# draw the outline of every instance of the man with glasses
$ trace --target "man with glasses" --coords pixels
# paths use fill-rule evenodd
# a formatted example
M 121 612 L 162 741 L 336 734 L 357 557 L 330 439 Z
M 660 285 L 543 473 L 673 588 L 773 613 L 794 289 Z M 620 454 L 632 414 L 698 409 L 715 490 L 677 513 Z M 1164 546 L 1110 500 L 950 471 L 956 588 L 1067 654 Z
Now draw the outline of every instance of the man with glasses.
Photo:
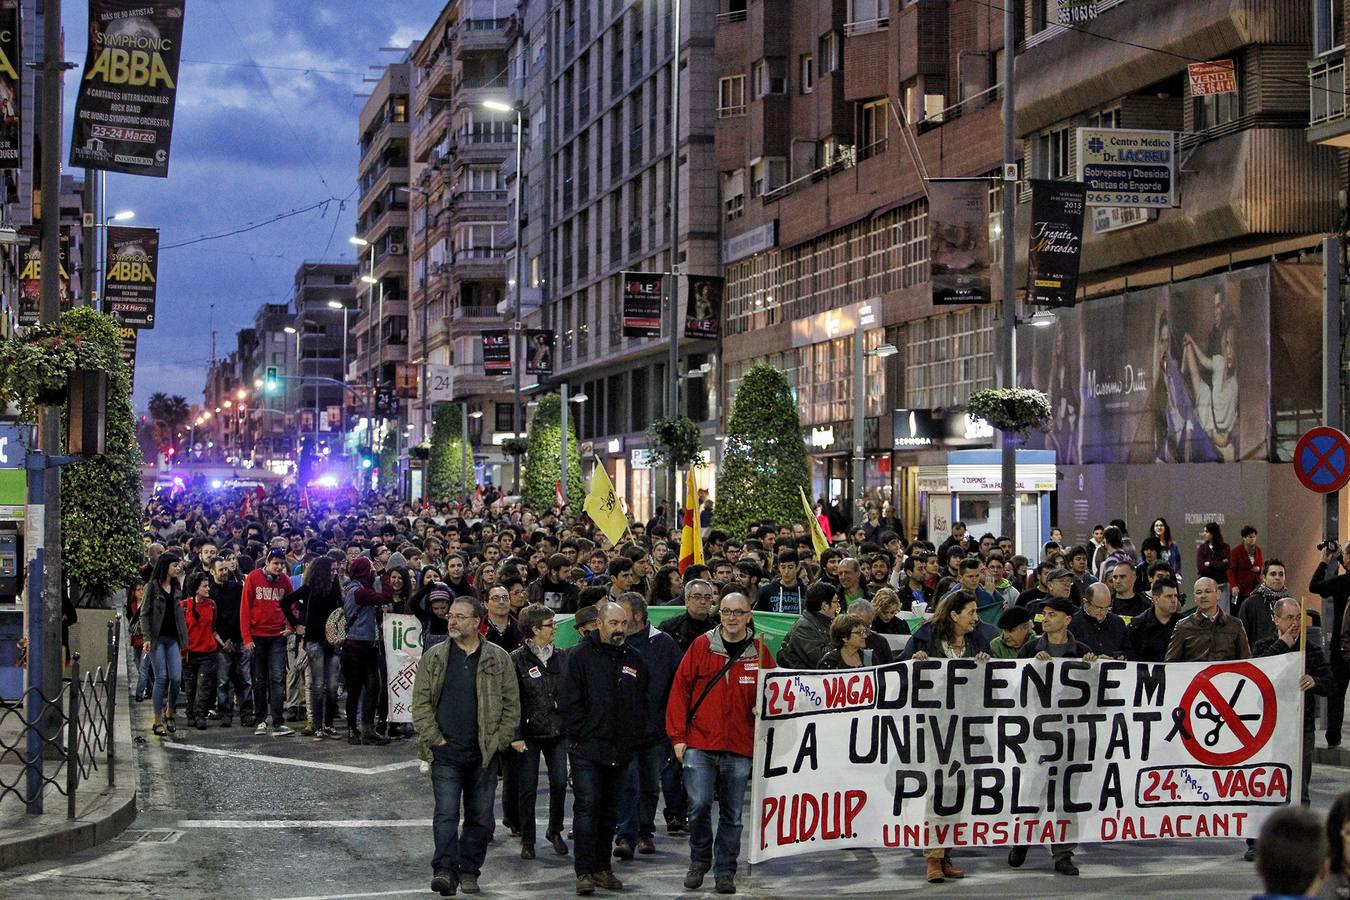
M 700 888 L 707 872 L 713 869 L 718 894 L 734 894 L 742 827 L 742 817 L 754 746 L 754 717 L 759 669 L 775 666 L 771 652 L 753 633 L 750 598 L 733 587 L 726 589 L 719 608 L 720 626 L 699 637 L 682 659 L 671 688 L 666 715 L 666 729 L 678 758 L 683 762 L 690 805 L 690 865 L 683 884 L 688 891 Z M 711 822 L 711 807 L 716 797 L 720 811 L 715 840 Z
M 687 651 L 695 639 L 714 627 L 716 623 L 711 617 L 711 608 L 716 592 L 712 584 L 703 579 L 695 579 L 686 583 L 684 594 L 685 612 L 666 620 L 659 628 L 673 638 L 683 654 Z
M 832 621 L 841 611 L 841 602 L 836 588 L 828 582 L 820 581 L 808 588 L 801 617 L 793 625 L 785 637 L 781 646 L 778 659 L 783 667 L 799 669 L 816 669 L 819 661 L 832 647 L 829 630 Z
M 1070 631 L 1073 637 L 1085 644 L 1099 657 L 1118 659 L 1127 659 L 1129 646 L 1128 629 L 1124 619 L 1112 612 L 1112 597 L 1110 589 L 1098 582 L 1091 585 L 1087 590 L 1087 595 L 1080 610 L 1074 615 L 1070 624 Z
M 521 854 L 522 859 L 535 859 L 535 812 L 541 755 L 547 765 L 549 785 L 549 816 L 545 839 L 558 855 L 567 855 L 569 851 L 562 834 L 567 782 L 566 743 L 563 736 L 563 725 L 557 702 L 563 671 L 563 654 L 554 647 L 556 625 L 553 610 L 542 604 L 530 604 L 523 609 L 519 617 L 520 629 L 526 636 L 522 645 L 511 653 L 516 672 L 521 700 L 520 740 L 511 745 L 520 752 L 517 806 L 520 814 Z

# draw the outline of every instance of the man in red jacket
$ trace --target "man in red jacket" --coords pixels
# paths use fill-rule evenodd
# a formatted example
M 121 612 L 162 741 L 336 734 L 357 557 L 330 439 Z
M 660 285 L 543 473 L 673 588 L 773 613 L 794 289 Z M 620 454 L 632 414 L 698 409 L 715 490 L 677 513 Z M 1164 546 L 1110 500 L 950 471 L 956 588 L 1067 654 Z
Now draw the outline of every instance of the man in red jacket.
M 286 669 L 286 637 L 291 630 L 281 608 L 281 600 L 293 590 L 291 581 L 285 573 L 287 552 L 283 549 L 275 548 L 268 552 L 265 566 L 250 572 L 244 582 L 240 607 L 240 631 L 244 649 L 252 653 L 254 704 L 258 722 L 254 735 L 268 735 L 267 713 L 270 699 L 273 736 L 288 736 L 296 733 L 284 723 L 284 680 Z
M 699 889 L 708 870 L 715 867 L 716 891 L 725 894 L 735 893 L 735 876 L 740 848 L 744 799 L 752 762 L 754 739 L 754 717 L 759 669 L 775 667 L 771 651 L 752 633 L 751 600 L 734 585 L 729 585 L 722 598 L 719 611 L 720 625 L 694 639 L 676 672 L 667 704 L 666 731 L 683 766 L 684 782 L 689 799 L 690 866 L 683 885 L 689 890 Z M 715 847 L 711 823 L 711 808 L 715 796 L 719 799 L 719 818 Z

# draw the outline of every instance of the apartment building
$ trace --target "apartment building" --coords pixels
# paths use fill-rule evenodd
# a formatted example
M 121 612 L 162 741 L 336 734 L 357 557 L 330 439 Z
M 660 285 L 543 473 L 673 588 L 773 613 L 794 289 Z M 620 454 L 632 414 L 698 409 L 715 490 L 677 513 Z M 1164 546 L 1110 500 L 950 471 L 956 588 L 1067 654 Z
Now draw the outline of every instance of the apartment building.
M 485 416 L 470 421 L 476 452 L 499 472 L 504 456 L 493 446 L 511 435 L 511 400 L 509 379 L 484 373 L 481 340 L 482 330 L 508 327 L 506 258 L 501 236 L 509 214 L 503 167 L 516 151 L 516 116 L 485 108 L 484 102 L 510 103 L 509 51 L 518 25 L 513 5 L 485 0 L 451 0 L 412 54 L 411 200 L 409 338 L 410 361 L 450 367 L 451 381 L 447 399 L 465 402 Z M 429 437 L 432 408 L 425 393 L 407 412 L 413 444 Z
M 301 446 L 310 448 L 313 455 L 328 457 L 341 456 L 345 450 L 342 441 L 352 414 L 361 411 L 354 392 L 343 385 L 344 353 L 351 346 L 347 331 L 351 321 L 348 311 L 354 304 L 357 265 L 350 262 L 304 262 L 297 269 L 294 284 L 294 308 L 290 334 L 295 343 L 294 368 L 286 374 L 287 396 L 296 415 L 296 426 Z
M 294 464 L 296 447 L 294 438 L 296 425 L 295 397 L 299 387 L 292 387 L 291 379 L 283 377 L 276 389 L 269 391 L 265 381 L 268 368 L 275 368 L 282 377 L 297 371 L 298 356 L 293 313 L 288 303 L 265 303 L 255 313 L 253 327 L 238 332 L 238 350 L 243 381 L 257 392 L 257 400 L 249 409 L 242 439 L 242 452 L 253 464 L 278 474 L 287 474 Z
M 1055 24 L 1050 3 L 1030 4 L 1023 19 L 1024 42 L 1016 61 L 1017 132 L 1024 140 L 1031 175 L 1070 180 L 1102 148 L 1092 140 L 1152 130 L 1175 136 L 1174 205 L 1160 209 L 1089 206 L 1082 248 L 1080 304 L 1059 312 L 1053 329 L 1019 329 L 1019 381 L 1046 390 L 1057 413 L 1049 432 L 1035 440 L 1056 452 L 1060 475 L 1059 520 L 1067 537 L 1083 537 L 1100 511 L 1113 510 L 1138 527 L 1165 515 L 1180 543 L 1191 547 L 1205 521 L 1219 522 L 1235 544 L 1238 527 L 1251 523 L 1275 543 L 1296 582 L 1312 573 L 1311 549 L 1320 535 L 1320 502 L 1296 484 L 1289 461 L 1299 434 L 1322 421 L 1322 238 L 1343 228 L 1346 189 L 1343 117 L 1330 112 L 1344 101 L 1342 74 L 1328 92 L 1329 64 L 1343 51 L 1344 27 L 1339 2 L 1292 3 L 1264 0 L 1233 4 L 1125 0 L 1099 3 L 1090 29 L 1067 29 Z M 1019 211 L 1019 232 L 1027 230 L 1025 204 Z
M 390 415 L 389 400 L 398 396 L 395 388 L 399 365 L 408 361 L 409 207 L 409 177 L 411 122 L 411 51 L 404 60 L 385 66 L 364 104 L 358 120 L 360 155 L 356 235 L 352 240 L 356 247 L 358 277 L 353 308 L 349 312 L 350 337 L 346 365 L 346 381 L 360 394 L 349 401 L 359 415 L 355 420 L 366 425 L 353 431 L 358 446 L 379 446 L 385 429 L 401 432 L 402 415 Z M 398 398 L 405 405 L 410 398 Z
M 716 94 L 715 155 L 726 294 L 722 416 L 729 416 L 742 374 L 757 362 L 785 371 L 796 390 L 811 466 L 813 492 L 851 508 L 854 391 L 865 390 L 864 483 L 868 500 L 888 502 L 913 534 L 921 517 L 916 482 L 918 465 L 934 462 L 943 450 L 991 445 L 992 435 L 968 427 L 959 409 L 973 390 L 994 384 L 992 306 L 934 307 L 930 301 L 927 205 L 922 171 L 932 178 L 991 176 L 1001 164 L 999 65 L 1002 49 L 1001 12 L 973 0 L 943 2 L 722 0 L 715 27 Z M 854 372 L 854 334 L 861 325 L 867 352 L 889 343 L 900 351 L 889 358 L 868 354 L 863 373 Z M 908 432 L 912 412 L 926 423 L 932 436 L 916 442 Z M 1000 193 L 991 179 L 991 232 L 999 227 Z

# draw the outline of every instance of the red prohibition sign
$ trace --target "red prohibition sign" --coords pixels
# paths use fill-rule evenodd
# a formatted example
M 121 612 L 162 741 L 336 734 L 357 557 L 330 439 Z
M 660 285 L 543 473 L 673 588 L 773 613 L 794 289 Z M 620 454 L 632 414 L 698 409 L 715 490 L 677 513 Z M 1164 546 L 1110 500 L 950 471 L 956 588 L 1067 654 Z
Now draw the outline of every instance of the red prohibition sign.
M 1196 676 L 1184 692 L 1179 705 L 1182 744 L 1198 763 L 1215 766 L 1231 766 L 1241 764 L 1261 750 L 1269 739 L 1276 725 L 1277 708 L 1274 688 L 1266 674 L 1249 662 L 1241 661 L 1210 666 Z M 1259 692 L 1261 701 L 1261 721 L 1253 734 L 1212 681 L 1215 677 L 1226 673 L 1237 674 L 1251 681 Z M 1201 694 L 1240 742 L 1241 746 L 1234 750 L 1221 753 L 1208 750 L 1197 736 L 1197 730 L 1192 720 L 1193 705 Z
M 1306 489 L 1319 493 L 1329 493 L 1338 491 L 1350 483 L 1350 440 L 1342 431 L 1324 426 L 1318 426 L 1307 431 L 1296 444 L 1293 459 L 1293 466 L 1296 476 Z

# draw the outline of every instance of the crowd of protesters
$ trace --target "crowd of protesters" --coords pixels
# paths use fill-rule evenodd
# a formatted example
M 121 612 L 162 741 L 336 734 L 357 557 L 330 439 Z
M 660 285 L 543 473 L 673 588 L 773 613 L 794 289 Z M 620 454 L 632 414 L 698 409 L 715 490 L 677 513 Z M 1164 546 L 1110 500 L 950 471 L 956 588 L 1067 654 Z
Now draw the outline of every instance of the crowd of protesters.
M 1137 547 L 1120 521 L 1094 528 L 1089 542 L 1070 547 L 1056 531 L 1033 565 L 1006 536 L 972 534 L 959 522 L 938 542 L 906 538 L 902 523 L 875 513 L 818 553 L 806 522 L 764 523 L 741 535 L 706 530 L 703 563 L 677 566 L 681 536 L 663 521 L 634 522 L 617 546 L 571 512 L 506 507 L 493 496 L 467 517 L 448 504 L 421 508 L 379 497 L 311 497 L 280 491 L 227 497 L 190 493 L 148 504 L 144 577 L 129 593 L 142 666 L 137 698 L 152 697 L 154 734 L 174 735 L 181 692 L 187 728 L 249 726 L 260 739 L 295 735 L 377 745 L 414 737 L 434 787 L 433 891 L 476 893 L 501 804 L 503 829 L 519 840 L 520 857 L 534 860 L 537 846 L 574 858 L 577 895 L 623 888 L 614 864 L 656 852 L 658 808 L 668 835 L 688 834 L 690 862 L 684 888 L 697 890 L 711 871 L 717 893 L 735 893 L 743 808 L 753 752 L 757 673 L 760 668 L 847 669 L 929 657 L 1130 659 L 1156 662 L 1218 660 L 1303 651 L 1309 662 L 1301 687 L 1332 698 L 1327 739 L 1339 744 L 1347 668 L 1339 640 L 1329 661 L 1313 643 L 1301 647 L 1299 604 L 1289 598 L 1281 560 L 1263 556 L 1253 527 L 1230 549 L 1215 522 L 1207 525 L 1189 574 L 1167 521 L 1157 518 Z M 425 643 L 415 682 L 411 726 L 389 722 L 381 619 L 392 612 L 417 616 Z M 1331 544 L 1309 588 L 1335 604 L 1339 622 L 1350 591 L 1340 552 Z M 753 626 L 756 611 L 797 615 L 775 656 Z M 945 848 L 925 850 L 929 883 L 965 877 Z M 554 644 L 559 615 L 571 616 L 581 642 L 566 651 Z M 1078 875 L 1073 844 L 1050 847 L 1056 873 Z M 535 821 L 541 769 L 547 771 L 547 823 L 540 843 Z M 650 619 L 653 606 L 683 607 L 656 627 Z M 1306 805 L 1311 753 L 1305 751 L 1301 798 Z M 1014 847 L 1007 864 L 1022 866 L 1028 848 Z M 1314 719 L 1303 723 L 1310 752 Z

